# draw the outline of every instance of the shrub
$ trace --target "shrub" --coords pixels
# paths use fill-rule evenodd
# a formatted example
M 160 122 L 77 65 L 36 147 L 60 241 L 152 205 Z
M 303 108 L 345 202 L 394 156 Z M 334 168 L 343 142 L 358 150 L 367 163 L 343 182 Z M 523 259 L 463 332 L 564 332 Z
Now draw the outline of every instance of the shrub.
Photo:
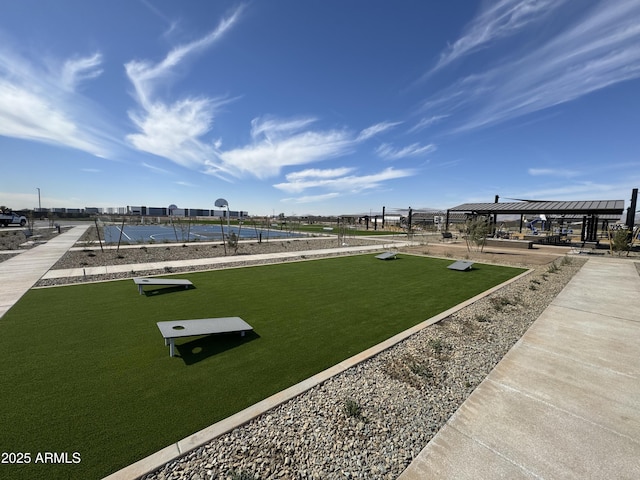
M 250 473 L 245 471 L 237 471 L 233 470 L 229 472 L 229 477 L 233 480 L 257 480 L 257 477 Z
M 479 217 L 468 221 L 465 225 L 465 240 L 467 245 L 468 251 L 472 251 L 472 245 L 478 251 L 482 252 L 486 243 L 486 238 L 490 231 L 488 220 L 483 217 Z
M 439 339 L 429 339 L 428 344 L 436 355 L 440 355 L 443 351 L 444 347 L 444 344 L 441 339 L 437 338 Z
M 345 400 L 344 409 L 347 416 L 359 419 L 363 419 L 362 412 L 362 407 L 354 400 L 349 398 Z
M 564 256 L 561 261 L 561 266 L 571 265 L 573 262 L 573 261 L 570 257 L 566 256 Z
M 505 307 L 518 304 L 517 301 L 504 296 L 495 296 L 491 297 L 489 301 L 496 311 L 501 311 Z
M 628 252 L 630 249 L 630 245 L 629 241 L 631 237 L 627 229 L 617 229 L 611 237 L 611 247 L 613 251 L 617 252 L 619 257 L 623 252 Z

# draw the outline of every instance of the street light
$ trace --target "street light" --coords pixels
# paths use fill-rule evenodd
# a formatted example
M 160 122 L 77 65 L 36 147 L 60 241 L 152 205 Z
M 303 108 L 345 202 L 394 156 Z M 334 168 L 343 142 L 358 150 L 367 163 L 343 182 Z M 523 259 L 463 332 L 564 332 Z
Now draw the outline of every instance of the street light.
M 38 210 L 40 213 L 41 209 L 41 203 L 40 188 L 36 187 L 36 188 L 38 192 L 38 206 L 39 204 Z
M 228 230 L 227 235 L 229 235 L 230 229 L 230 219 L 229 206 L 227 200 L 223 199 L 224 198 L 220 198 L 216 200 L 214 205 L 217 207 L 221 208 L 226 207 L 227 209 L 227 222 Z M 223 233 L 223 238 L 224 236 L 224 231 Z

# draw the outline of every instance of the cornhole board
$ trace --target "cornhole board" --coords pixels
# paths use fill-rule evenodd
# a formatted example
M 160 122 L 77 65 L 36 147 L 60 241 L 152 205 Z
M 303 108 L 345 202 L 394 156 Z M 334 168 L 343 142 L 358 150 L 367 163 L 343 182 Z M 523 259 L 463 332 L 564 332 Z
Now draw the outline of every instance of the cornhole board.
M 398 252 L 384 252 L 384 253 L 377 255 L 376 258 L 379 259 L 383 260 L 396 259 L 397 253 Z
M 175 339 L 184 337 L 206 335 L 223 333 L 238 332 L 244 337 L 246 331 L 250 331 L 254 329 L 240 317 L 222 317 L 220 318 L 212 318 L 188 320 L 169 321 L 157 322 L 158 327 L 165 340 L 165 345 L 170 346 L 170 357 L 175 356 Z
M 474 263 L 474 262 L 469 261 L 461 260 L 455 262 L 447 267 L 449 269 L 461 271 L 467 271 L 471 270 Z
M 145 278 L 137 277 L 133 279 L 139 290 L 139 294 L 142 295 L 143 293 L 143 287 L 146 285 L 152 285 L 175 286 L 184 286 L 186 289 L 193 285 L 191 281 L 186 279 L 175 279 L 155 278 L 149 277 Z

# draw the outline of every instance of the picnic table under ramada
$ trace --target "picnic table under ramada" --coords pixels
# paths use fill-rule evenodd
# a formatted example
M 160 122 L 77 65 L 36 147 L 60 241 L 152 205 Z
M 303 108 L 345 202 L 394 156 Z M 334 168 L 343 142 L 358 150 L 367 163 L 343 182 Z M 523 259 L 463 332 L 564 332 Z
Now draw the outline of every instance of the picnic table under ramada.
M 140 295 L 144 294 L 143 293 L 143 287 L 146 285 L 152 285 L 175 286 L 184 286 L 186 289 L 193 285 L 191 281 L 186 279 L 157 278 L 147 277 L 143 278 L 141 277 L 137 277 L 133 279 L 135 283 L 138 287 Z
M 239 332 L 243 337 L 246 332 L 254 329 L 240 317 L 222 317 L 220 318 L 212 318 L 188 320 L 167 321 L 157 322 L 158 327 L 165 340 L 165 345 L 169 345 L 171 357 L 175 356 L 175 338 L 225 333 Z

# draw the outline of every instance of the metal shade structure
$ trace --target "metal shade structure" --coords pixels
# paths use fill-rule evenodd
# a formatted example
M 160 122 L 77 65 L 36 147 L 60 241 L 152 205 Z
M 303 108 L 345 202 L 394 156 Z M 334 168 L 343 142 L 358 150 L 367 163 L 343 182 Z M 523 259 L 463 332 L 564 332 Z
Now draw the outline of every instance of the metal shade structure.
M 605 214 L 612 215 L 621 215 L 624 211 L 624 200 L 600 200 L 596 201 L 530 201 L 495 203 L 467 203 L 448 209 L 448 212 L 459 212 L 471 214 L 482 214 L 491 215 L 495 214 L 550 215 L 588 215 L 592 214 L 601 215 Z
M 525 215 L 542 215 L 553 218 L 561 218 L 564 222 L 570 218 L 581 218 L 583 223 L 581 237 L 582 241 L 596 241 L 597 224 L 600 219 L 608 222 L 611 218 L 620 220 L 624 211 L 624 200 L 563 201 L 539 201 L 531 200 L 499 203 L 497 195 L 494 203 L 465 203 L 447 210 L 447 226 L 449 222 L 449 217 L 452 212 L 469 216 L 492 216 L 495 222 L 496 215 L 520 215 L 520 223 Z

